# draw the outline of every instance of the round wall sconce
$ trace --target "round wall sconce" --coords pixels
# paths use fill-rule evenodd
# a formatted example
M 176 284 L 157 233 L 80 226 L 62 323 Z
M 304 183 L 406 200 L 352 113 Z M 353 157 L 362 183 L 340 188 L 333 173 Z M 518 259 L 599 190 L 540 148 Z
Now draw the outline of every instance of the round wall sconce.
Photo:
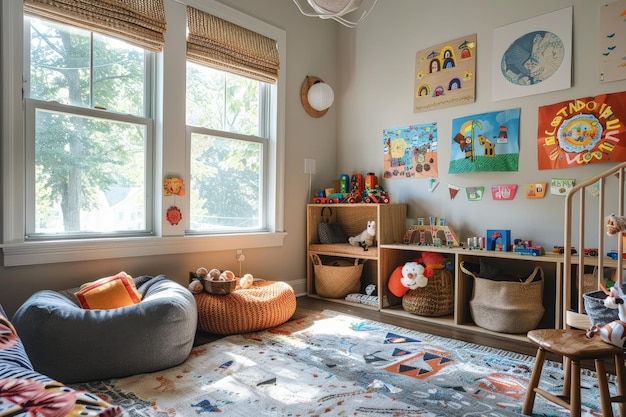
M 301 100 L 304 110 L 311 116 L 317 118 L 321 117 L 327 113 L 328 109 L 334 102 L 334 93 L 331 87 L 318 77 L 312 76 L 307 76 L 301 86 Z

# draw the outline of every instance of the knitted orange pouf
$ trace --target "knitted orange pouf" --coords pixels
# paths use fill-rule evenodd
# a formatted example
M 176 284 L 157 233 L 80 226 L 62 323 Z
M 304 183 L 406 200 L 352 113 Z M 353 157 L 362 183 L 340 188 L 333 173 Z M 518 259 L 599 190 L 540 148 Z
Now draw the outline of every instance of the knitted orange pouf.
M 275 327 L 289 320 L 296 310 L 296 298 L 292 287 L 285 282 L 265 281 L 256 281 L 251 288 L 236 290 L 227 295 L 212 295 L 205 292 L 194 294 L 196 300 L 198 312 L 198 328 L 204 331 L 216 334 L 232 334 L 250 332 Z

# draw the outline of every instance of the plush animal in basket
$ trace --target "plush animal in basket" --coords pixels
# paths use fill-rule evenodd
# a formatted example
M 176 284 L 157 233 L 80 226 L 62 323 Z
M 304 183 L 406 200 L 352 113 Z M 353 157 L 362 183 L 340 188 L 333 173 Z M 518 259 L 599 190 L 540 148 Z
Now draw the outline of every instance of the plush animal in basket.
M 609 292 L 602 284 L 601 288 L 607 295 L 603 303 L 607 308 L 618 309 L 619 315 L 619 319 L 606 324 L 602 326 L 596 324 L 587 331 L 587 337 L 593 337 L 596 333 L 605 342 L 616 346 L 622 348 L 626 347 L 626 306 L 625 301 L 626 297 L 621 287 L 616 283 Z
M 366 252 L 369 247 L 374 245 L 375 241 L 376 233 L 376 221 L 368 221 L 366 229 L 358 235 L 353 237 L 349 237 L 349 243 L 354 246 L 361 246 Z
M 436 252 L 422 252 L 421 256 L 421 260 L 425 266 L 434 269 L 444 269 L 446 260 L 443 254 Z
M 402 285 L 412 290 L 416 289 L 419 287 L 425 287 L 428 283 L 428 278 L 432 276 L 434 272 L 432 268 L 424 266 L 423 264 L 416 262 L 406 262 L 402 268 L 402 277 L 400 281 Z

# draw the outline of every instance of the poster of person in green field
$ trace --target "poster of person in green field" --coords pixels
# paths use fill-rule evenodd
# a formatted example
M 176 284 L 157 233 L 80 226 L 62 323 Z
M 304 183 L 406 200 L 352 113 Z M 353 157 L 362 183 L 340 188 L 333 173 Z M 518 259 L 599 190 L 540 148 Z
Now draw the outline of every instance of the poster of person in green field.
M 626 161 L 626 128 L 623 121 L 626 120 L 626 92 L 620 92 L 589 97 L 574 99 L 540 107 L 538 111 L 538 169 L 542 170 L 574 167 L 593 163 Z
M 454 119 L 452 123 L 452 140 L 449 170 L 450 174 L 460 173 L 490 171 L 517 171 L 519 159 L 519 123 L 520 109 L 510 109 Z

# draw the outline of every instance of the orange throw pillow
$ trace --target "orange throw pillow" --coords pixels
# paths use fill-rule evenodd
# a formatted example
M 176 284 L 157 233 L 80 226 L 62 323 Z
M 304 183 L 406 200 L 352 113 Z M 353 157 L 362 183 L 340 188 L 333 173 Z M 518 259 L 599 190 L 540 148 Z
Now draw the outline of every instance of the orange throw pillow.
M 83 309 L 113 309 L 139 303 L 141 300 L 141 296 L 137 290 L 132 277 L 124 272 L 120 272 L 114 276 L 106 277 L 85 285 L 75 294 L 80 304 Z
M 388 288 L 393 295 L 400 298 L 410 289 L 404 286 L 401 282 L 402 274 L 402 266 L 398 266 L 392 273 L 389 279 L 388 284 Z

